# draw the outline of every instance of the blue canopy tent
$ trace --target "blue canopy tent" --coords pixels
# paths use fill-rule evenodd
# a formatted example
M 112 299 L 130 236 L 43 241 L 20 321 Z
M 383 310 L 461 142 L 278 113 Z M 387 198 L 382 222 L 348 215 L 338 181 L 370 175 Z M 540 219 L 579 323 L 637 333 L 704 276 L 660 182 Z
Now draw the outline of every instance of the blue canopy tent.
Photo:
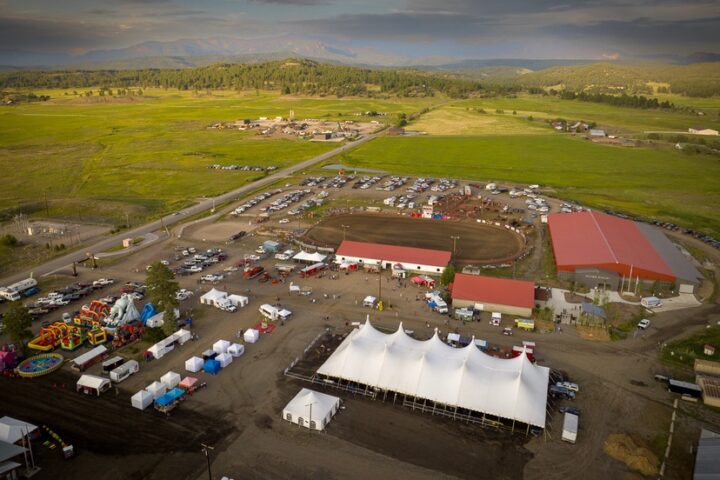
M 166 393 L 155 400 L 155 403 L 159 406 L 165 406 L 169 405 L 179 399 L 185 394 L 185 390 L 180 388 L 176 387 Z
M 204 372 L 214 375 L 218 373 L 220 371 L 221 367 L 220 363 L 216 360 L 212 359 L 209 359 L 204 362 L 204 366 L 203 368 Z

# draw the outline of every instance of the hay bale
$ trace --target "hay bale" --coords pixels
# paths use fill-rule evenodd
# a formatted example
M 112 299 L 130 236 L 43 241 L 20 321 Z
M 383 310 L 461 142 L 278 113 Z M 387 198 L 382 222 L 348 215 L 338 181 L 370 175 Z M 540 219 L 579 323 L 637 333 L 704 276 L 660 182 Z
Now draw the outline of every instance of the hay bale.
M 625 464 L 632 470 L 639 472 L 645 476 L 656 476 L 659 474 L 660 462 L 656 455 L 646 447 L 642 441 L 636 438 L 632 438 L 625 434 L 610 434 L 605 442 L 603 448 L 606 454 L 615 459 Z

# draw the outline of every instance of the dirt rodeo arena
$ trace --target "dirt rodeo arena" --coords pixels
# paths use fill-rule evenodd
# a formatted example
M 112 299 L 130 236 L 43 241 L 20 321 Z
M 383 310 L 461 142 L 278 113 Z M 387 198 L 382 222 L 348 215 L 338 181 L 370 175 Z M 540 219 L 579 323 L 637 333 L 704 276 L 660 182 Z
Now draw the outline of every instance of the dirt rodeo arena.
M 311 228 L 301 239 L 306 242 L 322 247 L 337 248 L 343 239 L 373 243 L 377 243 L 440 250 L 455 251 L 455 262 L 466 264 L 498 264 L 511 262 L 522 254 L 525 247 L 524 235 L 501 225 L 481 223 L 468 219 L 437 220 L 391 215 L 356 213 L 352 214 L 330 216 Z M 454 247 L 453 237 L 457 237 Z
M 52 311 L 36 314 L 32 324 L 33 337 L 53 323 L 77 314 L 84 305 L 133 291 L 135 309 L 144 313 L 149 298 L 143 296 L 148 266 L 160 261 L 174 271 L 182 293 L 179 322 L 191 337 L 156 356 L 146 330 L 134 342 L 109 347 L 108 356 L 138 361 L 140 370 L 95 396 L 81 394 L 75 385 L 82 373 L 110 379 L 100 360 L 79 372 L 70 365 L 93 347 L 85 344 L 73 351 L 53 348 L 65 360 L 61 368 L 40 378 L 20 378 L 7 368 L 0 377 L 0 413 L 51 430 L 76 449 L 73 459 L 64 459 L 57 440 L 33 440 L 34 461 L 42 468 L 33 479 L 207 479 L 210 465 L 213 479 L 438 479 L 630 479 L 657 478 L 690 479 L 700 427 L 720 426 L 720 415 L 697 402 L 684 402 L 654 378 L 659 373 L 689 379 L 692 369 L 672 371 L 659 358 L 664 344 L 720 321 L 718 300 L 701 293 L 679 309 L 644 311 L 638 299 L 607 302 L 608 321 L 630 325 L 621 339 L 610 339 L 609 330 L 553 323 L 559 313 L 575 314 L 582 302 L 593 302 L 590 292 L 573 291 L 555 277 L 548 230 L 538 209 L 552 213 L 578 208 L 554 197 L 551 189 L 532 188 L 533 197 L 511 196 L 525 186 L 507 185 L 494 189 L 458 180 L 446 191 L 422 190 L 413 197 L 414 208 L 398 208 L 385 202 L 390 195 L 403 195 L 415 179 L 380 174 L 349 179 L 320 170 L 288 178 L 219 208 L 212 216 L 193 218 L 147 236 L 135 247 L 98 252 L 97 265 L 66 266 L 38 279 L 39 294 L 22 300 L 27 304 L 73 283 L 93 284 L 104 278 L 103 286 Z M 395 333 L 404 346 L 426 341 L 448 355 L 458 353 L 448 347 L 477 346 L 491 362 L 503 362 L 532 344 L 532 358 L 524 370 L 548 369 L 550 383 L 564 379 L 577 387 L 572 394 L 554 396 L 544 390 L 532 403 L 545 416 L 529 429 L 468 415 L 456 418 L 422 399 L 392 397 L 368 384 L 361 390 L 351 381 L 334 383 L 319 370 L 367 320 L 383 335 Z M 490 311 L 474 312 L 469 320 L 456 315 L 438 274 L 429 274 L 450 307 L 442 314 L 425 299 L 431 287 L 383 271 L 343 270 L 331 254 L 344 239 L 448 251 L 459 270 L 472 264 L 480 275 L 531 281 L 551 296 L 535 297 L 534 329 L 520 329 L 510 313 L 494 324 Z M 303 387 L 340 398 L 338 409 L 322 431 L 313 431 L 286 420 L 284 409 Z M 169 412 L 156 407 L 157 398 L 140 410 L 130 399 L 167 379 L 169 373 L 193 377 L 199 382 Z M 241 353 L 219 369 L 189 370 L 189 360 L 214 361 L 214 349 L 221 340 L 244 347 Z M 562 441 L 567 408 L 580 413 L 576 443 Z M 315 260 L 305 263 L 292 258 L 301 251 L 328 255 L 318 269 Z M 212 299 L 222 294 L 247 300 L 230 307 Z M 260 306 L 291 311 L 288 317 L 271 317 Z M 432 203 L 434 218 L 421 218 L 422 206 Z M 653 321 L 648 329 L 635 329 L 639 317 Z M 720 264 L 718 252 L 704 250 L 713 264 Z M 386 183 L 400 184 L 393 193 L 378 188 Z M 677 239 L 700 250 L 704 245 L 691 239 Z M 507 400 L 517 389 L 505 389 L 501 403 Z M 0 332 L 0 346 L 11 342 Z M 394 378 L 409 378 L 402 370 Z

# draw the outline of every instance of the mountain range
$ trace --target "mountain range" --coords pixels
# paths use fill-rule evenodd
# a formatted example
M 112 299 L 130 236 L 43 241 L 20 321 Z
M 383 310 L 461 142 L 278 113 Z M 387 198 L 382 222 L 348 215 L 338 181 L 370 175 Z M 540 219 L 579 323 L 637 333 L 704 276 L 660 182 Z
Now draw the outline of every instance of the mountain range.
M 299 57 L 322 61 L 356 66 L 379 67 L 411 67 L 430 70 L 469 71 L 499 67 L 513 67 L 521 70 L 536 70 L 554 66 L 570 66 L 597 62 L 601 59 L 466 59 L 442 56 L 414 58 L 381 51 L 373 48 L 352 46 L 287 35 L 252 38 L 216 37 L 200 39 L 182 39 L 170 41 L 148 41 L 124 48 L 89 51 L 78 55 L 37 53 L 33 52 L 0 48 L 0 63 L 2 70 L 27 68 L 58 69 L 62 68 L 79 69 L 190 68 L 217 63 L 234 63 L 273 60 L 290 57 Z M 720 61 L 720 54 L 698 52 L 687 56 L 658 55 L 627 60 L 685 64 Z

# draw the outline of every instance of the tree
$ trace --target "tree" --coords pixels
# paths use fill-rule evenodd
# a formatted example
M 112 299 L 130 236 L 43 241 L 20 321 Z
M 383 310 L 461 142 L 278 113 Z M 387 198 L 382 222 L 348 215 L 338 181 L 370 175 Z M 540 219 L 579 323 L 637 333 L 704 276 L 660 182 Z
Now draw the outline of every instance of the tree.
M 442 285 L 446 286 L 453 282 L 455 277 L 456 271 L 454 264 L 450 263 L 443 271 L 440 280 Z
M 8 336 L 15 342 L 20 344 L 22 349 L 25 350 L 26 344 L 33 336 L 31 329 L 32 317 L 27 308 L 19 301 L 13 301 L 9 306 L 4 318 L 5 330 Z
M 179 285 L 175 279 L 174 273 L 166 266 L 159 262 L 157 262 L 151 265 L 146 276 L 146 286 L 149 299 L 159 312 L 164 312 L 163 321 L 163 331 L 169 335 L 173 333 L 175 329 L 175 321 L 174 310 L 178 307 L 179 303 L 176 296 L 179 289 Z

